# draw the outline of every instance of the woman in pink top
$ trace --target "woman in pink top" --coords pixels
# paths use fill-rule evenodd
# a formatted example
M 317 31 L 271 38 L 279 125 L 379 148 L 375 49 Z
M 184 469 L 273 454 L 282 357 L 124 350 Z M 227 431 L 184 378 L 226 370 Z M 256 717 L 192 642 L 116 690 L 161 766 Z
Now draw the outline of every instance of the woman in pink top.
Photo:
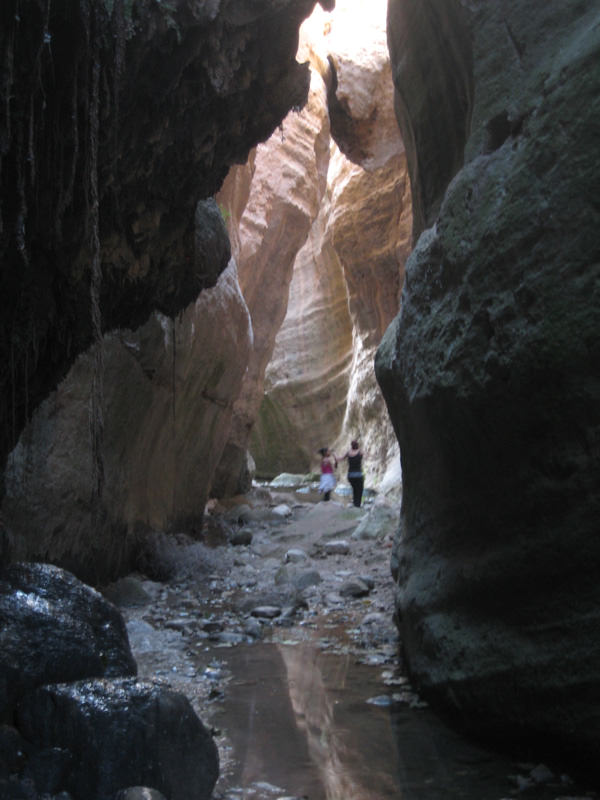
M 330 452 L 329 448 L 322 448 L 318 451 L 321 456 L 321 477 L 319 486 L 319 490 L 323 493 L 323 501 L 329 501 L 331 492 L 335 487 L 337 482 L 333 471 L 337 468 L 337 459 L 334 453 Z

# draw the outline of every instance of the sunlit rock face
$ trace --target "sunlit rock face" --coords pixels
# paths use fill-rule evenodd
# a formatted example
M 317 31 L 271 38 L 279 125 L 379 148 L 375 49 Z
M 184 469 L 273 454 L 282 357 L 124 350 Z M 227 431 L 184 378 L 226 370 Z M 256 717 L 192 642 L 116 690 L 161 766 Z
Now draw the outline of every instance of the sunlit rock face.
M 122 331 L 105 336 L 104 485 L 99 513 L 94 504 L 95 478 L 89 442 L 89 389 L 94 361 L 89 353 L 80 357 L 58 389 L 43 403 L 9 458 L 3 514 L 12 536 L 10 556 L 14 559 L 39 558 L 70 568 L 81 577 L 95 583 L 118 573 L 144 550 L 144 537 L 151 531 L 164 530 L 193 532 L 200 529 L 209 486 L 229 431 L 234 402 L 239 394 L 252 339 L 249 315 L 238 285 L 233 260 L 214 288 L 206 291 L 174 321 L 157 313 L 137 331 Z M 92 513 L 98 514 L 99 521 L 92 523 Z
M 598 214 L 600 146 L 596 125 L 600 114 L 600 19 L 597 7 L 585 2 L 543 2 L 503 4 L 390 1 L 389 37 L 403 133 L 414 142 L 409 153 L 423 220 L 435 222 L 421 236 L 407 265 L 401 312 L 387 332 L 377 355 L 377 372 L 401 446 L 404 487 L 401 522 L 394 560 L 398 581 L 398 612 L 408 667 L 420 685 L 456 712 L 461 721 L 514 742 L 520 737 L 560 744 L 561 752 L 595 768 L 600 752 L 600 592 L 597 576 L 600 467 L 599 414 L 600 315 Z M 427 124 L 439 111 L 453 131 L 448 142 Z M 445 73 L 446 98 L 438 78 Z M 441 47 L 439 31 L 448 33 Z
M 311 13 L 316 0 L 224 0 L 208 3 L 180 0 L 176 3 L 68 0 L 46 4 L 8 0 L 0 4 L 0 87 L 4 105 L 0 126 L 0 169 L 2 176 L 0 222 L 0 478 L 7 455 L 33 411 L 64 376 L 76 357 L 90 345 L 98 325 L 92 324 L 91 295 L 100 300 L 103 330 L 140 326 L 154 310 L 173 316 L 193 302 L 202 288 L 213 286 L 228 260 L 221 262 L 196 249 L 195 209 L 198 201 L 215 194 L 232 163 L 244 163 L 251 148 L 268 137 L 291 108 L 305 103 L 310 78 L 308 68 L 296 60 L 299 24 Z
M 374 375 L 373 355 L 386 327 L 397 311 L 411 229 L 411 208 L 404 150 L 393 112 L 393 93 L 385 33 L 385 2 L 368 6 L 355 1 L 338 3 L 330 16 L 317 9 L 303 27 L 301 45 L 313 68 L 309 109 L 320 122 L 309 126 L 300 115 L 288 115 L 280 135 L 276 134 L 257 151 L 268 150 L 278 172 L 294 169 L 314 203 L 305 215 L 302 236 L 295 237 L 297 211 L 290 209 L 291 216 L 280 216 L 281 200 L 254 177 L 250 184 L 230 174 L 232 191 L 224 201 L 232 211 L 232 240 L 242 275 L 247 271 L 244 246 L 253 253 L 249 265 L 256 277 L 260 268 L 270 277 L 261 283 L 261 304 L 253 304 L 240 280 L 256 326 L 268 326 L 269 341 L 256 376 L 249 373 L 243 396 L 252 413 L 242 416 L 235 445 L 238 460 L 249 443 L 260 475 L 305 471 L 317 465 L 317 449 L 325 444 L 345 451 L 351 438 L 358 437 L 366 451 L 370 482 L 374 483 L 388 471 L 398 487 L 400 479 L 397 446 Z M 252 203 L 263 205 L 284 234 L 285 259 L 269 250 L 245 219 L 252 219 Z M 264 302 L 265 294 L 278 291 L 285 290 L 279 294 L 278 319 L 285 317 L 279 333 L 273 325 L 273 315 Z M 294 236 L 295 251 L 288 250 L 288 238 Z
M 263 394 L 264 373 L 272 353 L 276 335 L 286 313 L 289 286 L 297 253 L 304 245 L 318 211 L 325 189 L 329 150 L 329 125 L 326 111 L 325 88 L 319 76 L 313 70 L 308 102 L 302 111 L 290 113 L 270 140 L 258 149 L 246 166 L 232 170 L 219 196 L 219 201 L 227 210 L 234 255 L 238 264 L 240 285 L 251 315 L 254 337 L 252 350 L 239 399 L 236 404 L 232 433 L 213 487 L 216 494 L 236 493 L 244 463 L 249 433 L 258 413 Z

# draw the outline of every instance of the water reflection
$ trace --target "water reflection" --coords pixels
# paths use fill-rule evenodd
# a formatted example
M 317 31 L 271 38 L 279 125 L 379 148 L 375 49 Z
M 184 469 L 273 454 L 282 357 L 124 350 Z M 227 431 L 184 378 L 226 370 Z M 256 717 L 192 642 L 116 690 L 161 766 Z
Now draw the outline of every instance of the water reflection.
M 448 728 L 430 711 L 397 704 L 386 708 L 370 704 L 366 701 L 384 690 L 379 669 L 356 663 L 353 655 L 334 655 L 320 651 L 312 642 L 287 645 L 264 643 L 229 651 L 225 658 L 235 677 L 227 691 L 220 724 L 234 747 L 235 766 L 220 784 L 227 797 L 275 798 L 283 795 L 320 800 L 448 800 L 499 800 L 516 794 L 529 800 L 549 800 L 575 792 L 561 787 L 559 777 L 554 784 L 531 786 L 523 793 L 525 777 L 533 765 L 519 764 L 467 741 Z M 226 793 L 235 786 L 235 795 Z
M 330 800 L 375 800 L 379 798 L 397 796 L 392 775 L 395 754 L 390 746 L 392 739 L 389 723 L 389 715 L 365 705 L 365 680 L 350 680 L 353 656 L 326 656 L 307 643 L 293 647 L 278 645 L 279 653 L 286 667 L 289 694 L 297 727 L 305 736 L 311 761 L 321 784 L 321 796 Z M 377 787 L 373 787 L 373 774 L 377 774 Z

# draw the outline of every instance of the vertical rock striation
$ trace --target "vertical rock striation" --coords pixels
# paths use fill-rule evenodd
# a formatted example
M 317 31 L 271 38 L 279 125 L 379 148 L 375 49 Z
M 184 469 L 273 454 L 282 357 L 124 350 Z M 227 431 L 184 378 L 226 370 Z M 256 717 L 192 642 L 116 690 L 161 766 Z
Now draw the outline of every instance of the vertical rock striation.
M 329 125 L 326 111 L 325 90 L 321 78 L 312 70 L 308 102 L 302 110 L 288 115 L 272 138 L 258 148 L 249 166 L 233 169 L 219 195 L 219 200 L 230 212 L 234 255 L 238 264 L 240 285 L 251 315 L 254 337 L 252 350 L 239 399 L 236 404 L 232 432 L 213 487 L 216 494 L 236 493 L 243 474 L 249 435 L 262 401 L 265 370 L 272 354 L 276 335 L 286 314 L 289 287 L 297 253 L 303 247 L 319 208 L 324 193 L 329 152 Z
M 401 447 L 404 485 L 401 522 L 394 555 L 399 619 L 407 664 L 418 683 L 470 726 L 514 743 L 520 737 L 559 744 L 562 752 L 590 768 L 596 765 L 600 736 L 600 599 L 597 579 L 600 459 L 600 269 L 599 222 L 600 12 L 593 2 L 480 3 L 390 0 L 388 31 L 402 132 L 407 143 L 418 227 L 434 223 L 422 234 L 408 262 L 401 312 L 388 330 L 377 354 L 377 372 Z
M 393 111 L 393 94 L 385 34 L 385 2 L 369 6 L 351 1 L 337 3 L 334 14 L 326 15 L 317 9 L 303 27 L 302 47 L 313 68 L 314 113 L 323 121 L 311 128 L 292 116 L 286 118 L 283 143 L 276 133 L 258 152 L 269 147 L 274 163 L 292 163 L 315 201 L 291 261 L 273 257 L 256 237 L 256 230 L 234 223 L 243 203 L 282 206 L 276 194 L 264 195 L 265 185 L 255 181 L 242 189 L 237 176 L 227 180 L 238 184 L 225 201 L 232 210 L 231 241 L 254 236 L 251 265 L 254 276 L 260 263 L 273 282 L 261 281 L 262 294 L 276 291 L 273 270 L 286 270 L 281 309 L 285 319 L 278 333 L 272 324 L 272 314 L 266 313 L 270 334 L 268 358 L 263 360 L 264 383 L 249 375 L 245 396 L 254 396 L 252 413 L 245 416 L 236 445 L 239 460 L 249 443 L 260 474 L 273 475 L 282 471 L 307 471 L 316 463 L 316 449 L 325 443 L 346 448 L 352 436 L 359 436 L 367 452 L 370 481 L 381 478 L 389 465 L 398 463 L 397 447 L 373 373 L 372 357 L 386 327 L 396 313 L 405 259 L 409 250 L 411 211 L 405 155 Z M 296 227 L 293 215 L 274 217 L 291 239 Z M 293 152 L 287 149 L 290 127 L 297 126 L 296 141 Z M 253 319 L 265 314 L 263 305 L 251 310 Z M 243 251 L 238 257 L 242 274 L 246 257 Z

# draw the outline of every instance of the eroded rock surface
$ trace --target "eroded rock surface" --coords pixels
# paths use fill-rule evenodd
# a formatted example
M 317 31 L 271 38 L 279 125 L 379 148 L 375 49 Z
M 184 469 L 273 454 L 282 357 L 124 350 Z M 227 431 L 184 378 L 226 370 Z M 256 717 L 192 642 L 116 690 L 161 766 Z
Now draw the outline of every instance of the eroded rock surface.
M 159 4 L 114 2 L 89 3 L 76 0 L 47 5 L 6 0 L 0 11 L 1 84 L 4 101 L 0 129 L 2 204 L 0 210 L 1 303 L 0 358 L 0 464 L 14 444 L 31 412 L 61 379 L 72 362 L 103 329 L 140 326 L 154 309 L 172 317 L 196 298 L 202 288 L 213 285 L 229 260 L 197 248 L 195 214 L 198 201 L 215 193 L 232 163 L 244 162 L 250 149 L 269 136 L 290 108 L 304 104 L 309 82 L 308 68 L 296 61 L 298 27 L 315 6 L 315 0 L 201 3 Z M 101 320 L 90 309 L 100 306 Z
M 67 377 L 39 409 L 9 459 L 3 512 L 11 533 L 10 554 L 12 558 L 45 558 L 71 569 L 81 578 L 96 584 L 118 574 L 144 552 L 146 535 L 152 531 L 200 530 L 210 482 L 229 432 L 234 401 L 239 393 L 252 338 L 248 311 L 239 289 L 235 265 L 232 261 L 213 289 L 207 289 L 174 321 L 157 314 L 136 331 L 121 331 L 104 337 L 105 382 L 104 397 L 104 483 L 101 502 L 101 518 L 94 525 L 94 474 L 89 441 L 89 392 L 94 366 L 91 353 L 80 357 Z
M 269 187 L 262 179 L 255 163 L 229 176 L 220 199 L 231 209 L 230 231 L 241 273 L 251 275 L 252 285 L 242 285 L 256 328 L 269 332 L 257 345 L 257 370 L 249 370 L 242 395 L 245 408 L 236 408 L 235 438 L 229 454 L 240 460 L 249 441 L 259 474 L 273 476 L 282 472 L 309 470 L 317 461 L 316 449 L 324 444 L 346 449 L 352 436 L 361 437 L 372 482 L 381 477 L 399 458 L 372 366 L 374 351 L 396 311 L 410 239 L 411 208 L 404 150 L 394 117 L 391 77 L 385 37 L 385 3 L 371 4 L 368 9 L 358 2 L 339 2 L 331 16 L 317 10 L 303 27 L 301 45 L 312 66 L 311 101 L 301 115 L 289 115 L 281 130 L 257 151 L 281 176 L 293 175 L 311 201 L 300 218 L 297 208 L 283 205 L 273 176 Z M 265 243 L 262 227 L 253 223 L 256 205 L 283 237 L 276 252 L 269 244 L 273 231 Z M 278 333 L 270 297 L 277 292 L 277 323 L 286 316 Z M 229 458 L 222 463 L 229 475 L 240 472 Z M 255 284 L 260 286 L 260 304 L 252 301 Z
M 401 446 L 404 486 L 401 523 L 396 545 L 397 603 L 405 654 L 414 679 L 466 723 L 513 742 L 520 736 L 547 738 L 590 768 L 598 762 L 600 735 L 600 625 L 597 574 L 600 552 L 598 534 L 600 326 L 598 215 L 600 141 L 596 134 L 599 104 L 600 19 L 597 4 L 582 2 L 496 4 L 427 2 L 420 4 L 391 0 L 389 33 L 397 95 L 406 101 L 399 118 L 408 147 L 412 175 L 424 220 L 435 221 L 421 236 L 408 264 L 401 312 L 387 332 L 377 356 L 377 372 Z M 427 123 L 441 108 L 455 134 L 452 142 L 437 140 L 437 127 Z M 468 136 L 460 137 L 473 85 L 473 105 Z M 422 81 L 424 102 L 415 104 L 417 81 Z M 437 177 L 427 178 L 428 164 L 441 165 Z M 464 165 L 439 199 L 464 154 Z M 443 73 L 448 87 L 444 91 L 436 81 Z

